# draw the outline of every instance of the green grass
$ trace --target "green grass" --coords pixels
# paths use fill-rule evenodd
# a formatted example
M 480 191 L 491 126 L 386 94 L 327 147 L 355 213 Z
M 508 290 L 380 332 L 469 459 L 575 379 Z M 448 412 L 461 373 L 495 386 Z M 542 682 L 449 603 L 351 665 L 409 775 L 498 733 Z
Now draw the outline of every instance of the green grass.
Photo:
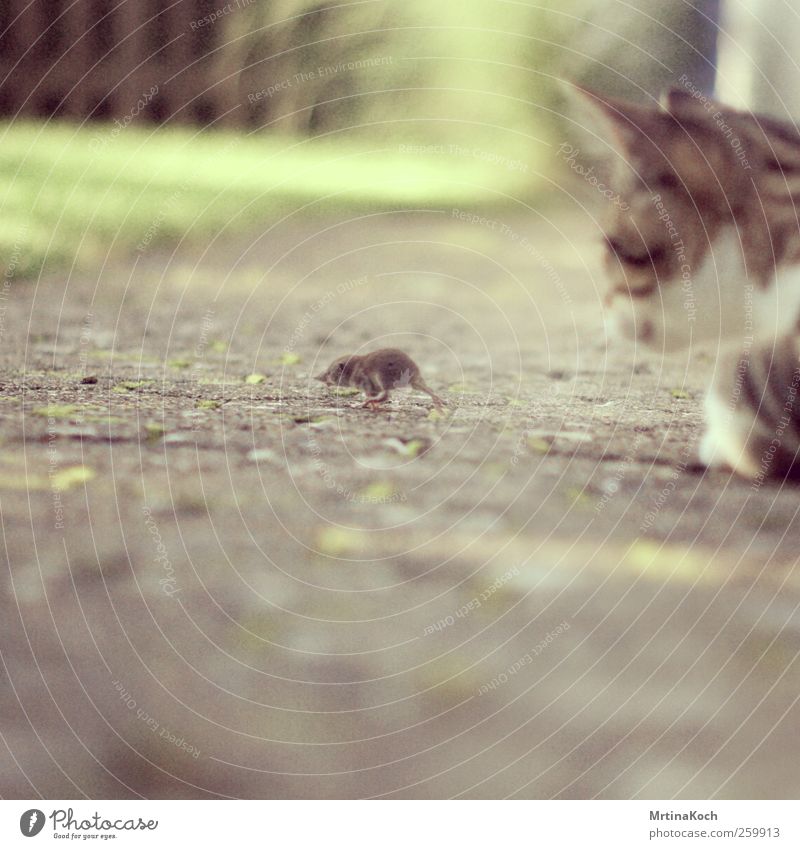
M 312 138 L 296 139 L 276 134 L 237 135 L 231 132 L 129 127 L 113 136 L 113 125 L 42 124 L 17 122 L 0 126 L 0 274 L 30 276 L 45 270 L 94 265 L 110 257 L 146 253 L 185 238 L 196 241 L 219 235 L 257 232 L 282 216 L 294 213 L 303 216 L 340 211 L 345 208 L 451 207 L 495 203 L 506 193 L 518 194 L 537 170 L 529 146 L 524 156 L 525 174 L 501 164 L 487 162 L 463 149 L 454 153 L 445 143 L 440 150 L 426 153 L 404 151 L 399 143 L 348 139 Z M 514 151 L 503 151 L 509 160 Z

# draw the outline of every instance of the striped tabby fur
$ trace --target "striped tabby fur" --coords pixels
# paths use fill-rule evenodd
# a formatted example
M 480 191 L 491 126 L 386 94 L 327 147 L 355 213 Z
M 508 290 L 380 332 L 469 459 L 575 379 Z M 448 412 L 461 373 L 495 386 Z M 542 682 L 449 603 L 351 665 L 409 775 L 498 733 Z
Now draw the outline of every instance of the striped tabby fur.
M 800 318 L 800 131 L 793 125 L 733 110 L 705 97 L 683 91 L 670 92 L 659 105 L 648 107 L 577 90 L 584 111 L 579 122 L 604 152 L 591 155 L 598 175 L 625 203 L 605 204 L 601 226 L 605 239 L 605 269 L 609 284 L 605 301 L 613 333 L 663 352 L 709 345 L 717 354 L 714 378 L 706 398 L 706 431 L 699 455 L 706 464 L 727 466 L 759 483 L 768 478 L 800 478 Z

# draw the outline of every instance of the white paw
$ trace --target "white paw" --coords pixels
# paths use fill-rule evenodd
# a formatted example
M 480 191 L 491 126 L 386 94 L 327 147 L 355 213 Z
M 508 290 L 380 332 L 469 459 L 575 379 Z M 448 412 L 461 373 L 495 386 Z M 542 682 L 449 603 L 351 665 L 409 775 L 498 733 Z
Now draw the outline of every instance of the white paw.
M 718 441 L 715 437 L 714 430 L 708 427 L 702 438 L 698 451 L 700 462 L 708 468 L 720 468 L 726 465 L 725 461 L 720 450 Z
M 753 460 L 748 449 L 748 443 L 753 425 L 752 418 L 743 415 L 740 410 L 732 409 L 720 401 L 712 391 L 706 398 L 706 429 L 699 448 L 699 457 L 702 463 L 710 468 L 728 468 L 745 477 L 754 478 L 758 472 L 758 466 Z

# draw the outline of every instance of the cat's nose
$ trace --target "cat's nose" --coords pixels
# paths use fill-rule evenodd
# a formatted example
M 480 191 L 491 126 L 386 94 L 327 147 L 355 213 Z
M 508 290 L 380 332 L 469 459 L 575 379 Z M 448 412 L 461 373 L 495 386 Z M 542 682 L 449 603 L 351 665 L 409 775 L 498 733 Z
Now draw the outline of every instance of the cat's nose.
M 637 336 L 639 340 L 645 343 L 650 343 L 653 341 L 654 329 L 652 322 L 646 319 L 642 319 L 638 324 L 637 331 Z
M 620 307 L 609 312 L 606 318 L 606 331 L 609 338 L 620 338 L 652 345 L 655 335 L 655 328 L 653 323 L 648 319 L 635 316 L 631 310 Z

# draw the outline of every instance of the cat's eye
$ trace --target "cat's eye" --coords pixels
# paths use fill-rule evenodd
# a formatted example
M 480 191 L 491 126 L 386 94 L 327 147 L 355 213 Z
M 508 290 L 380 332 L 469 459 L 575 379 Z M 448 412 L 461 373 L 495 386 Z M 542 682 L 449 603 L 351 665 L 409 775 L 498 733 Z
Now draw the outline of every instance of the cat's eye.
M 631 267 L 641 268 L 659 264 L 665 259 L 667 251 L 661 246 L 655 246 L 640 252 L 628 248 L 620 241 L 612 237 L 606 237 L 605 241 L 608 249 L 623 263 Z
M 670 172 L 666 172 L 659 175 L 653 180 L 653 184 L 657 187 L 663 189 L 674 189 L 679 188 L 681 184 L 679 179 L 676 174 Z
M 788 174 L 795 173 L 796 169 L 779 161 L 773 157 L 764 162 L 765 168 L 768 172 L 782 174 Z

